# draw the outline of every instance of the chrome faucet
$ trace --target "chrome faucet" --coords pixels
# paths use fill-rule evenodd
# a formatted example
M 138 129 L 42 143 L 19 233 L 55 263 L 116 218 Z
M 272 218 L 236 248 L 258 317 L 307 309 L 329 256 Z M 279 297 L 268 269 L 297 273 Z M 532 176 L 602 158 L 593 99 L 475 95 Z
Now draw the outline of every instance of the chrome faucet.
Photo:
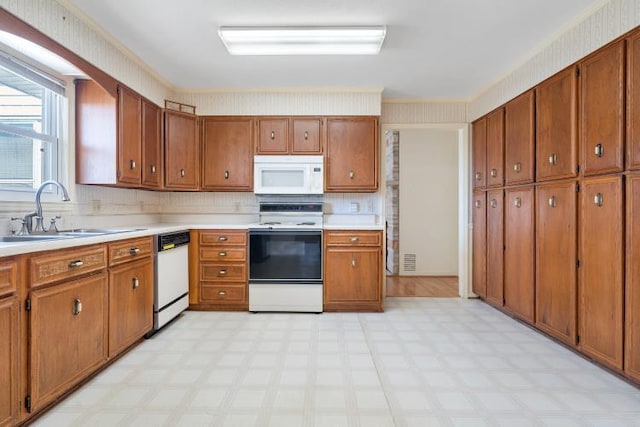
M 41 184 L 36 191 L 35 196 L 35 212 L 25 215 L 24 219 L 28 232 L 38 233 L 39 232 L 45 232 L 43 222 L 43 215 L 41 201 L 41 195 L 44 188 L 49 185 L 56 185 L 62 192 L 61 200 L 66 202 L 71 200 L 66 189 L 60 182 L 53 180 L 48 180 Z M 32 226 L 32 218 L 36 217 L 36 225 L 34 230 Z

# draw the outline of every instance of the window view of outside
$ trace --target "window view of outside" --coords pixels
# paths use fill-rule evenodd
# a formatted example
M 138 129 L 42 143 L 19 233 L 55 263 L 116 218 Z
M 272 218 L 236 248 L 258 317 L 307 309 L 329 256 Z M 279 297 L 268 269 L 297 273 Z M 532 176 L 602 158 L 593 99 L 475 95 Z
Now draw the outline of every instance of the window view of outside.
M 33 80 L 42 82 L 42 76 L 27 68 L 23 70 L 16 64 L 10 63 L 10 69 L 2 65 L 8 60 L 2 56 L 0 63 L 0 188 L 30 190 L 38 187 L 42 181 L 56 178 L 57 168 L 58 137 L 60 126 L 61 96 Z

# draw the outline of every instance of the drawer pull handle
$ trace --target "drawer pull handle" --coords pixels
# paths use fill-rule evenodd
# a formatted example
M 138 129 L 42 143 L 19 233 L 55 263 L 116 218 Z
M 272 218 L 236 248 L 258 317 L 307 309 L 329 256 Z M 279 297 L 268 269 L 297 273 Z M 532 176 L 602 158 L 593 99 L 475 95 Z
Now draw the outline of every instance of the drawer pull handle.
M 477 208 L 481 208 L 481 204 L 480 200 L 476 200 L 475 203 L 475 207 Z
M 69 261 L 68 267 L 71 268 L 76 268 L 80 267 L 84 265 L 84 262 L 81 260 L 75 260 L 70 262 Z
M 132 170 L 136 169 L 136 162 L 134 160 L 130 160 L 129 165 L 130 169 Z
M 227 295 L 226 294 L 226 291 L 222 290 L 221 289 L 218 293 L 218 295 L 223 296 Z
M 555 208 L 557 205 L 556 197 L 555 196 L 551 196 L 548 200 L 548 203 L 550 207 Z
M 229 171 L 227 170 L 225 170 L 224 175 L 224 179 L 229 179 Z
M 518 208 L 520 208 L 522 205 L 522 199 L 520 197 L 516 197 L 514 201 L 514 206 Z
M 227 256 L 227 252 L 226 252 L 222 251 L 224 252 L 220 252 L 217 254 L 221 257 L 225 257 Z
M 358 241 L 359 239 L 358 237 L 354 236 L 350 238 L 350 241 L 354 243 Z
M 557 163 L 557 154 L 553 153 L 550 156 L 549 154 L 548 160 L 551 165 L 556 165 Z
M 132 280 L 132 287 L 134 290 L 138 288 L 140 284 L 140 282 L 139 278 L 135 277 L 133 277 Z
M 223 242 L 228 240 L 228 237 L 226 236 L 221 236 L 217 239 L 220 241 L 224 241 Z
M 349 172 L 349 177 L 350 179 L 354 179 L 355 177 L 355 173 L 352 171 Z
M 351 267 L 354 268 L 356 267 L 356 261 L 355 257 L 352 257 L 351 262 Z
M 603 206 L 604 201 L 602 193 L 597 193 L 594 197 L 594 204 L 599 207 Z
M 490 174 L 490 176 L 494 178 L 497 177 L 498 173 L 497 169 L 493 168 L 495 169 L 491 169 Z
M 594 152 L 597 157 L 603 157 L 604 155 L 604 147 L 602 143 L 598 143 L 600 144 L 596 144 L 594 148 Z
M 307 131 L 305 131 L 304 134 L 304 139 L 307 140 L 308 140 L 309 136 L 309 132 Z
M 186 169 L 182 168 L 180 170 L 180 175 L 183 179 L 185 176 L 185 170 Z
M 151 175 L 152 174 L 156 174 L 156 167 L 155 165 L 151 165 L 150 168 Z
M 131 248 L 130 248 L 129 252 L 131 256 L 135 256 L 135 255 L 139 254 L 140 250 L 138 247 L 133 247 Z
M 75 316 L 79 315 L 82 311 L 82 303 L 80 299 L 76 298 L 73 303 L 73 315 Z
M 520 162 L 516 163 L 515 163 L 513 168 L 516 173 L 520 173 L 522 169 L 522 166 Z
M 496 199 L 492 199 L 490 203 L 490 206 L 493 208 L 497 208 L 497 201 Z
M 476 181 L 480 181 L 482 176 L 481 172 L 476 172 L 475 175 L 475 179 Z
M 227 270 L 222 269 L 224 270 L 219 270 L 219 276 L 225 276 L 227 274 Z
M 275 139 L 275 132 L 273 131 L 271 131 L 270 135 L 270 139 L 273 140 Z

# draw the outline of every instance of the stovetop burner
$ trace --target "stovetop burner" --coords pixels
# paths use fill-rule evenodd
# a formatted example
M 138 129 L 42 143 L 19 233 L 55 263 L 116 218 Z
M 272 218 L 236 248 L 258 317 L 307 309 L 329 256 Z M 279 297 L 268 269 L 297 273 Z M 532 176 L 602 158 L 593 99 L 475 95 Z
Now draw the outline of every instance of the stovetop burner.
M 290 202 L 264 202 L 260 204 L 260 212 L 259 225 L 262 227 L 276 228 L 280 229 L 285 228 L 302 228 L 307 227 L 311 229 L 322 229 L 323 204 L 316 202 L 306 202 L 302 203 Z

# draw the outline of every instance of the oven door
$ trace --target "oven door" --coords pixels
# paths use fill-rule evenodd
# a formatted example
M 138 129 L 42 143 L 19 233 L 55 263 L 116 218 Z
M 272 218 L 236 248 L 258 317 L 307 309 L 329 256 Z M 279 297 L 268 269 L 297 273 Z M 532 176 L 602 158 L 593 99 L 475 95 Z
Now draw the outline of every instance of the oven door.
M 276 229 L 250 229 L 249 234 L 249 284 L 271 283 L 286 284 L 321 284 L 323 267 L 322 260 L 322 230 Z

